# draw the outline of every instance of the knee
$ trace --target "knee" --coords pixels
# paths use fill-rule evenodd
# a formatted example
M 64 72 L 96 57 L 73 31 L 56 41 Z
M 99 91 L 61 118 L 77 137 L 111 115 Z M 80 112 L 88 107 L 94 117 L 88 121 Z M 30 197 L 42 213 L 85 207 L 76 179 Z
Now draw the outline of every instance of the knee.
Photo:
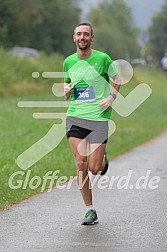
M 93 175 L 97 175 L 99 171 L 100 170 L 93 169 L 91 170 L 89 171 L 91 171 Z
M 92 173 L 93 175 L 97 175 L 100 171 L 101 170 L 101 166 L 100 166 L 97 164 L 89 164 L 89 169 Z
M 85 171 L 86 170 L 88 165 L 87 166 L 87 161 L 82 159 L 76 159 L 76 164 L 78 172 L 79 171 Z

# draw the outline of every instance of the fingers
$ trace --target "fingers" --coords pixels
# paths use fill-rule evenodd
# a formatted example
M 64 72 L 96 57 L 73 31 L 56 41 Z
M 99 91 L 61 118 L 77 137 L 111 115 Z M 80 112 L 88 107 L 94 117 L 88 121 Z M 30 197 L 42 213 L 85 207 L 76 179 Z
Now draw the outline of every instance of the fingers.
M 99 105 L 104 109 L 108 109 L 111 105 L 113 100 L 112 97 L 108 97 L 106 98 L 105 98 L 99 101 Z
M 72 90 L 71 85 L 71 83 L 64 83 L 64 96 L 67 101 L 69 99 L 71 94 L 71 88 Z
M 65 82 L 64 87 L 64 91 L 70 91 L 71 89 L 71 83 L 66 84 Z
M 65 83 L 64 86 L 64 94 L 66 94 L 70 92 L 71 90 L 71 83 L 67 83 L 69 84 Z
M 110 106 L 104 101 L 102 100 L 98 102 L 100 103 L 99 104 L 102 108 L 106 109 Z

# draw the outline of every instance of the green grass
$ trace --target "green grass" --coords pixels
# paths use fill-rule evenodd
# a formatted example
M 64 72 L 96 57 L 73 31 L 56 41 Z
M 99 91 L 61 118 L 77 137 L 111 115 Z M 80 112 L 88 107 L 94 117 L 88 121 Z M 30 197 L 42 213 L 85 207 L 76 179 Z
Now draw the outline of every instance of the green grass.
M 63 56 L 55 53 L 49 56 L 46 55 L 42 52 L 40 52 L 40 58 L 30 58 L 21 57 L 23 58 L 17 57 L 13 57 L 10 52 L 0 48 L 0 58 L 2 59 L 0 62 L 0 96 L 5 96 L 9 94 L 14 96 L 23 95 L 38 93 L 44 91 L 49 91 L 50 85 L 50 79 L 46 79 L 42 77 L 42 72 L 62 72 Z M 40 75 L 39 78 L 32 78 L 32 72 L 39 72 Z M 59 82 L 58 78 L 56 81 Z
M 117 127 L 115 132 L 110 139 L 108 146 L 108 151 L 111 158 L 112 158 L 127 150 L 132 148 L 142 143 L 159 134 L 167 128 L 167 100 L 166 96 L 167 86 L 167 77 L 166 73 L 157 72 L 153 69 L 148 69 L 144 70 L 140 69 L 136 69 L 134 73 L 134 77 L 130 84 L 123 86 L 122 91 L 123 94 L 127 94 L 133 89 L 135 84 L 144 83 L 148 83 L 152 90 L 152 95 L 138 108 L 131 115 L 127 117 L 121 117 L 114 113 L 112 118 L 115 122 Z
M 51 100 L 55 100 L 55 96 L 50 92 L 46 92 L 32 95 L 11 96 L 7 95 L 1 98 L 0 109 L 0 136 L 1 142 L 0 151 L 1 155 L 0 164 L 0 209 L 3 209 L 11 205 L 40 192 L 41 185 L 35 190 L 31 190 L 28 185 L 26 189 L 21 188 L 16 190 L 11 189 L 8 185 L 9 178 L 13 172 L 20 171 L 24 171 L 24 175 L 17 175 L 14 181 L 15 186 L 17 183 L 17 179 L 24 180 L 27 172 L 20 169 L 15 163 L 17 156 L 45 135 L 56 121 L 54 119 L 42 120 L 33 119 L 32 116 L 33 112 L 56 112 L 55 108 L 46 109 L 18 108 L 16 103 L 21 100 L 37 100 L 42 101 Z M 142 143 L 159 134 L 167 128 L 167 101 L 166 97 L 167 89 L 167 76 L 161 72 L 157 72 L 153 69 L 136 69 L 131 83 L 124 85 L 121 91 L 124 95 L 128 94 L 137 84 L 144 82 L 150 85 L 153 91 L 151 97 L 146 100 L 136 111 L 126 118 L 121 117 L 114 112 L 112 119 L 116 125 L 116 131 L 109 139 L 107 147 L 108 156 L 110 160 L 122 153 Z M 64 137 L 63 141 L 51 152 L 30 168 L 29 169 L 31 172 L 29 182 L 33 176 L 40 176 L 41 178 L 49 171 L 61 170 L 59 175 L 74 176 L 75 174 L 75 167 L 73 157 L 66 138 Z

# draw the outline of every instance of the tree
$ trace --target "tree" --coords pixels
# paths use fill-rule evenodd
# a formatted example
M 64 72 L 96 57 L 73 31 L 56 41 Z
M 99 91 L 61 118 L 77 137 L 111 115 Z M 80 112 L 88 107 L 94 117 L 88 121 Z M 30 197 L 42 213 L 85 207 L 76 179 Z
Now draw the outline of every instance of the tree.
M 137 29 L 133 26 L 133 22 L 131 13 L 131 9 L 127 6 L 123 0 L 116 0 L 110 1 L 105 0 L 98 5 L 98 7 L 90 11 L 89 18 L 94 27 L 96 39 L 95 38 L 94 46 L 101 50 L 102 50 L 113 56 L 111 57 L 116 59 L 120 58 L 135 57 L 139 55 L 139 47 L 137 43 Z
M 3 1 L 0 1 L 0 45 L 9 48 L 15 46 L 20 46 L 33 47 L 37 49 L 46 51 L 48 53 L 55 51 L 65 54 L 71 53 L 74 49 L 73 43 L 71 38 L 73 30 L 75 26 L 79 21 L 79 17 L 80 11 L 75 5 L 76 0 L 54 0 L 50 1 L 42 0 L 7 0 Z
M 167 49 L 167 1 L 166 1 L 163 6 L 161 11 L 153 16 L 152 21 L 152 23 L 149 29 L 149 43 L 151 50 L 152 53 L 156 59 L 160 60 L 164 54 L 164 53 Z

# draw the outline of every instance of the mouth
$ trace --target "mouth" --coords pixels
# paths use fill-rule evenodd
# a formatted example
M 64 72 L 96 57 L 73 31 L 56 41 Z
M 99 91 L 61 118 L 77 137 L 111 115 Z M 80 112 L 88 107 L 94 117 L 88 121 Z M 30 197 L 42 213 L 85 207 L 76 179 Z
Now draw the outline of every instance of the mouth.
M 79 44 L 84 45 L 88 42 L 85 41 L 79 41 Z
M 85 50 L 88 46 L 89 42 L 88 44 L 88 41 L 78 41 L 78 46 L 81 50 Z
M 79 42 L 80 45 L 86 45 L 86 42 Z

